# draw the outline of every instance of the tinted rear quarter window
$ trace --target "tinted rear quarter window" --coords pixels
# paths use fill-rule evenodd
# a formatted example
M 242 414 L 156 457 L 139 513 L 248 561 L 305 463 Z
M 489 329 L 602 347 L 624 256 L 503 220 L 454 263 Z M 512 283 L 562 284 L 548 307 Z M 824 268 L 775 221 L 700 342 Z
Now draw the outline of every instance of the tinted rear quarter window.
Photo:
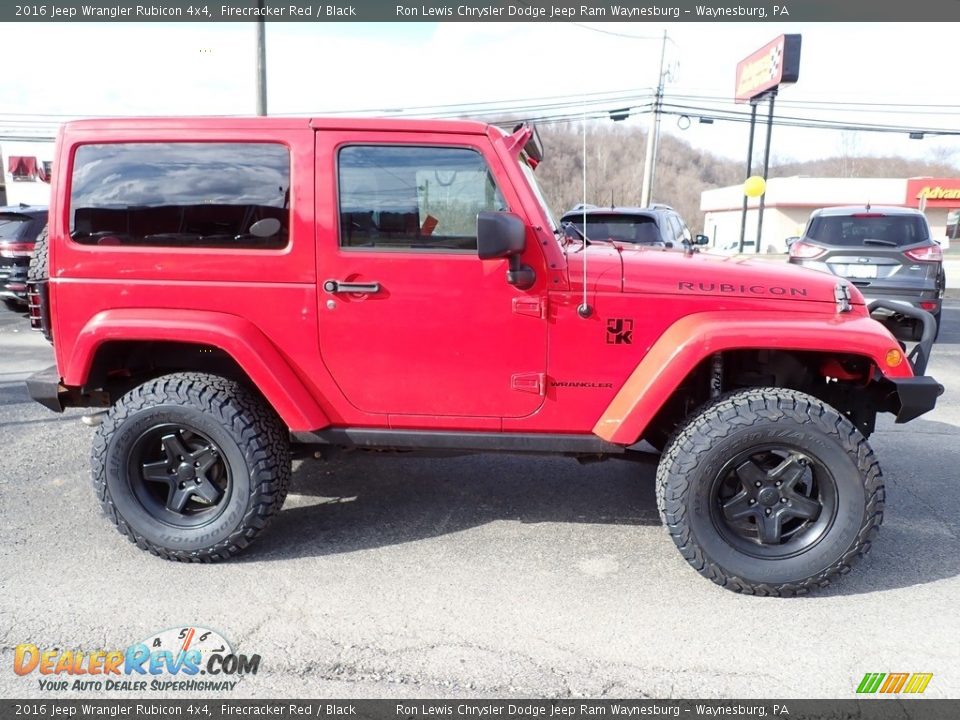
M 830 245 L 845 246 L 882 245 L 905 246 L 928 240 L 929 234 L 925 219 L 917 216 L 901 215 L 865 214 L 845 216 L 820 216 L 811 220 L 807 233 L 808 238 Z
M 285 146 L 265 143 L 130 143 L 85 145 L 76 150 L 71 191 L 71 238 L 83 244 L 188 247 L 277 249 L 288 243 L 290 170 L 289 153 Z M 256 222 L 271 218 L 280 221 L 280 230 L 266 237 L 250 232 Z

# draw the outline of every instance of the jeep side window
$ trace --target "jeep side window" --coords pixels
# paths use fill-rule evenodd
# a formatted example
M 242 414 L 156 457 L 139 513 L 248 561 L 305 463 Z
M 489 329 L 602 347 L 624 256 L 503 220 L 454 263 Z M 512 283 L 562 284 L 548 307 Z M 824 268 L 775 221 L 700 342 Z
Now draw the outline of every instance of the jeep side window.
M 339 187 L 340 243 L 342 247 L 414 250 L 476 250 L 476 216 L 483 210 L 504 211 L 507 207 L 481 154 L 471 149 L 446 147 L 380 146 L 347 146 L 339 151 Z
M 278 249 L 288 244 L 290 169 L 289 151 L 284 145 L 263 143 L 147 143 L 87 144 L 78 148 L 73 165 L 70 216 L 70 236 L 75 242 L 90 245 Z M 278 219 L 280 228 L 267 236 L 262 228 L 274 229 Z M 271 223 L 254 224 L 270 218 Z

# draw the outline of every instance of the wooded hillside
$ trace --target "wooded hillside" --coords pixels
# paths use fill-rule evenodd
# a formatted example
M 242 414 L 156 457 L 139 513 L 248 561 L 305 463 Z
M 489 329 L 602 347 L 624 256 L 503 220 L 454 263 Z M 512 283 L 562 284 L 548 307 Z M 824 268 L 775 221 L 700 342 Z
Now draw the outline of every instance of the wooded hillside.
M 703 215 L 699 210 L 700 191 L 741 183 L 744 178 L 743 162 L 732 161 L 695 148 L 677 137 L 662 133 L 653 201 L 670 204 L 680 212 L 694 233 L 702 230 Z M 608 123 L 587 125 L 587 202 L 599 205 L 638 205 L 640 196 L 647 134 L 639 128 Z M 582 165 L 583 143 L 580 125 L 572 125 L 544 126 L 539 129 L 545 148 L 545 160 L 537 170 L 537 175 L 557 217 L 583 199 Z M 923 175 L 955 176 L 960 169 L 946 160 L 933 162 L 892 157 L 846 156 L 771 166 L 770 177 L 801 175 L 831 177 L 906 177 Z

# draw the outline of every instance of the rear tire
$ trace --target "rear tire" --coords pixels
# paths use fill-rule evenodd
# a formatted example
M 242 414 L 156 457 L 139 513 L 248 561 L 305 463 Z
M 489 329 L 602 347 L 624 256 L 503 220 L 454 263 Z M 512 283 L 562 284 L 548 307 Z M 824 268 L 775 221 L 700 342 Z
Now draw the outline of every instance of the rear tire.
M 663 522 L 684 558 L 702 575 L 731 591 L 768 596 L 794 596 L 824 586 L 846 572 L 867 552 L 883 518 L 884 490 L 880 469 L 868 442 L 846 417 L 814 397 L 789 389 L 762 388 L 733 392 L 706 405 L 679 430 L 664 453 L 657 474 L 658 505 Z
M 49 279 L 48 256 L 48 226 L 45 226 L 35 241 L 34 250 L 28 268 L 28 282 L 32 283 L 45 281 Z
M 105 514 L 132 543 L 160 557 L 179 561 L 210 562 L 226 559 L 249 545 L 282 507 L 292 472 L 287 430 L 269 407 L 238 383 L 218 376 L 199 373 L 180 373 L 160 377 L 140 385 L 117 401 L 95 433 L 91 457 L 93 486 Z

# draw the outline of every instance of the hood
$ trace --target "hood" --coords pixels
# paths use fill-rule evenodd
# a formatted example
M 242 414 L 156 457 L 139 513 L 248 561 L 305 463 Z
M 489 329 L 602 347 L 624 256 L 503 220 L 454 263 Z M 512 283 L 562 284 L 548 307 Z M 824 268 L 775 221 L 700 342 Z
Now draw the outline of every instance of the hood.
M 727 298 L 788 299 L 836 303 L 835 290 L 837 283 L 843 281 L 834 276 L 789 264 L 783 259 L 770 260 L 748 259 L 698 253 L 692 255 L 676 252 L 625 249 L 622 253 L 623 273 L 622 292 L 710 296 Z M 851 288 L 852 301 L 862 304 L 862 296 Z

